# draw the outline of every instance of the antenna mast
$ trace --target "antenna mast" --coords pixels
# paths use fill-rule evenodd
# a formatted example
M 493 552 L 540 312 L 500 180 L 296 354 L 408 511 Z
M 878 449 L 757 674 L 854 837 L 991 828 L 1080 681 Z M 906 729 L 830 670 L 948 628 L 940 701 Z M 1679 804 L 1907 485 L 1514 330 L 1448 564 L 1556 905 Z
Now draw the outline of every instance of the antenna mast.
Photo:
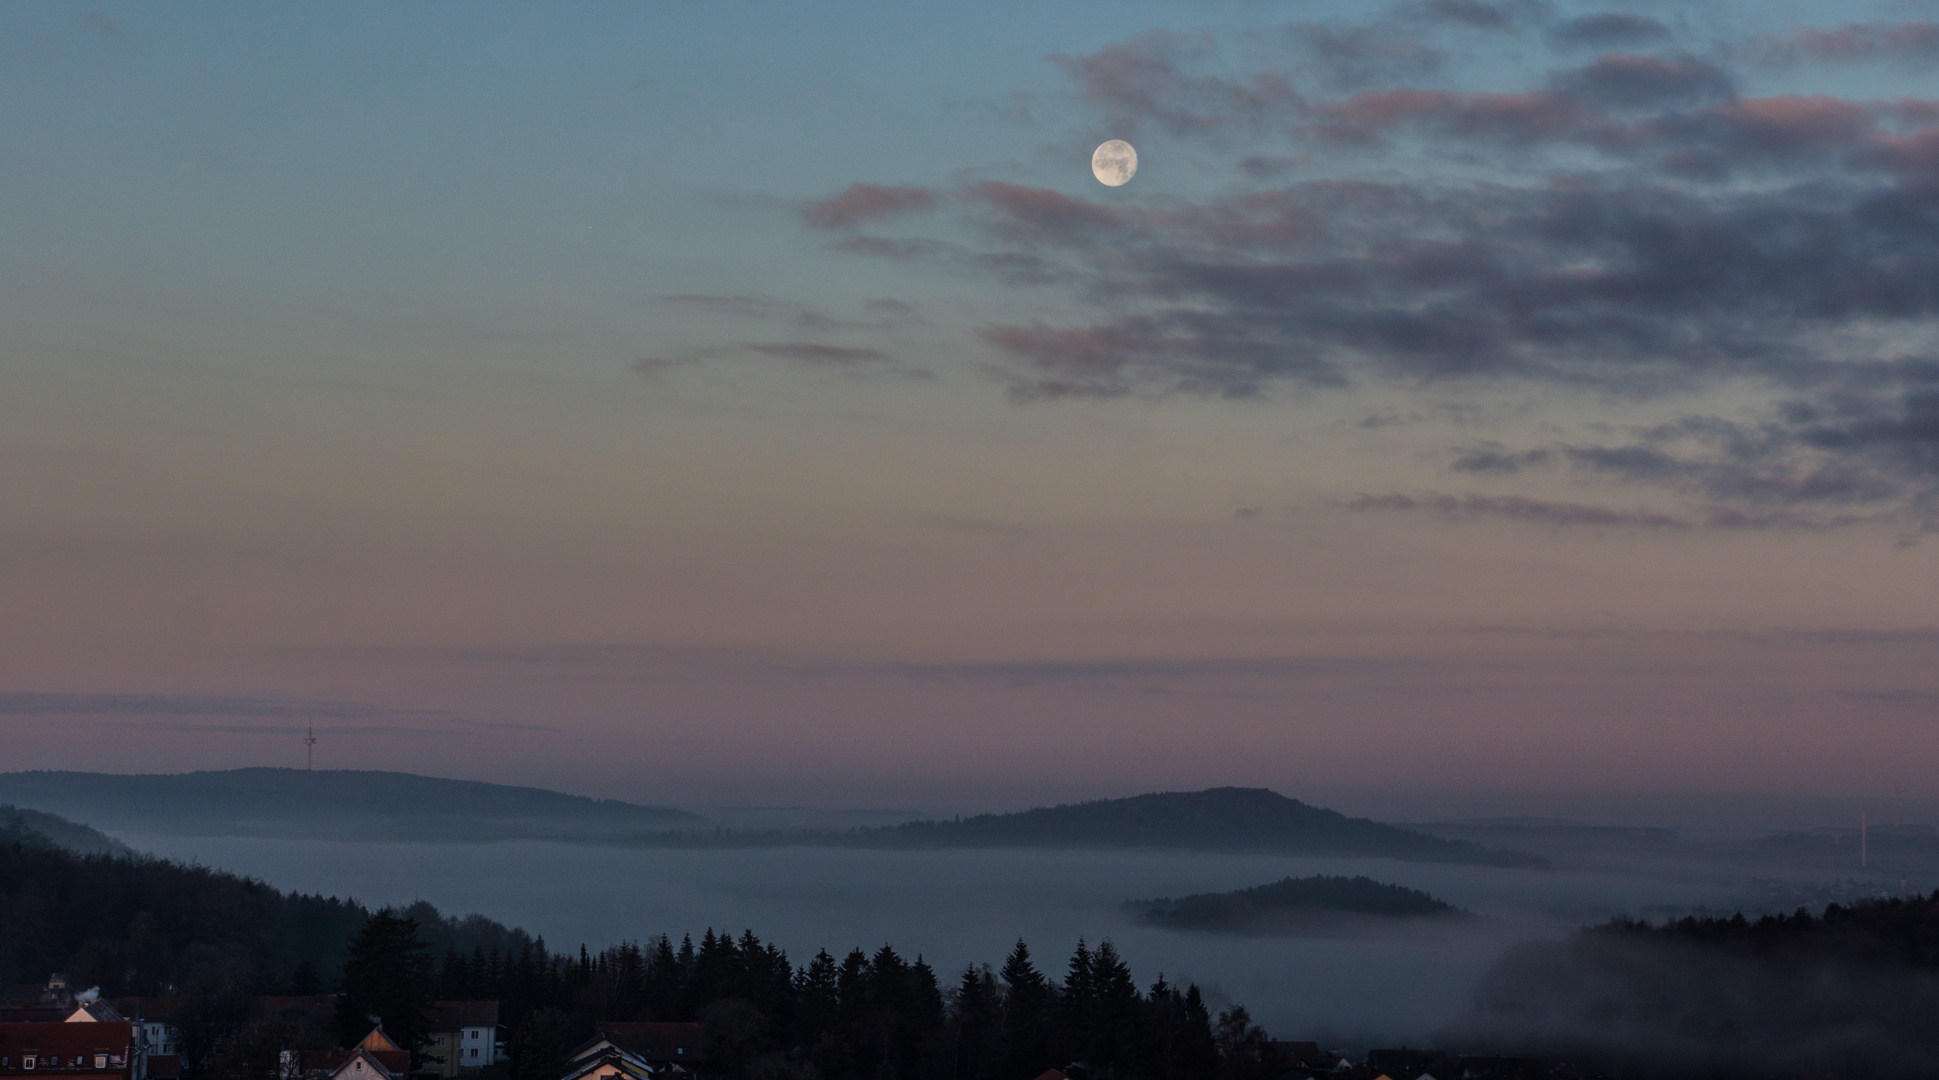
M 314 734 L 314 729 L 312 724 L 308 729 L 304 741 L 306 745 L 306 771 L 313 770 L 313 759 L 314 747 L 318 741 Z

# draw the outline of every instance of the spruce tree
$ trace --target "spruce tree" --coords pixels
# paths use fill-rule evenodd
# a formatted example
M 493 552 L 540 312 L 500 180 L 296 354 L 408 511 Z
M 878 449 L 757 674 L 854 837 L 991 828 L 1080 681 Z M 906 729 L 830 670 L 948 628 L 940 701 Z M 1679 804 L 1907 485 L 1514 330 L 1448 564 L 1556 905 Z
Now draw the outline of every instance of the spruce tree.
M 417 922 L 384 909 L 371 915 L 349 945 L 343 967 L 337 1014 L 339 1033 L 348 1046 L 362 1039 L 372 1027 L 370 1018 L 375 1016 L 389 1039 L 415 1056 L 416 1044 L 425 1033 L 433 979 L 431 952 L 419 937 Z
M 795 980 L 797 1005 L 796 1020 L 796 1038 L 799 1045 L 812 1046 L 835 1027 L 839 1013 L 839 969 L 827 949 L 821 949 L 809 964 L 801 969 Z
M 1020 938 L 1000 973 L 1007 989 L 1002 1021 L 1003 1073 L 1014 1076 L 1034 1076 L 1056 1064 L 1050 1043 L 1047 1014 L 1050 996 L 1048 982 L 1032 963 L 1027 946 Z

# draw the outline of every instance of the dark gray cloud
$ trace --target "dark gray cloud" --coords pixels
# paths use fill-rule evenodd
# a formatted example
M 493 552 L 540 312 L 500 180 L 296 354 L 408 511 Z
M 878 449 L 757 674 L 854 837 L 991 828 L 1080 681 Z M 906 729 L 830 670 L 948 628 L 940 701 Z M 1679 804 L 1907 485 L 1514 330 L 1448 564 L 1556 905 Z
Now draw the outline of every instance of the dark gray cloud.
M 1214 53 L 1209 36 L 1154 31 L 1084 56 L 1061 55 L 1054 58 L 1075 83 L 1082 98 L 1101 110 L 1122 133 L 1132 134 L 1145 122 L 1175 133 L 1201 135 L 1216 131 L 1255 128 L 1286 119 L 1302 100 L 1285 72 L 1261 71 L 1239 80 L 1193 70 Z
M 1802 27 L 1784 34 L 1759 37 L 1750 43 L 1749 53 L 1764 64 L 1780 66 L 1811 62 L 1856 63 L 1891 61 L 1925 67 L 1939 62 L 1939 25 L 1931 22 L 1877 23 L 1852 22 L 1831 28 Z
M 1418 20 L 1492 32 L 1510 32 L 1541 18 L 1548 13 L 1550 5 L 1529 0 L 1506 0 L 1497 4 L 1479 0 L 1417 0 L 1402 7 L 1402 13 Z
M 1558 48 L 1586 48 L 1630 47 L 1660 43 L 1670 39 L 1672 34 L 1668 27 L 1654 19 L 1640 14 L 1624 12 L 1598 12 L 1562 21 L 1550 27 L 1546 35 L 1550 44 Z
M 882 364 L 891 362 L 891 358 L 880 350 L 863 347 L 838 346 L 811 342 L 752 343 L 746 348 L 759 355 L 821 366 L 843 366 L 861 364 Z
M 1579 503 L 1547 501 L 1519 496 L 1455 495 L 1440 493 L 1413 495 L 1395 493 L 1379 495 L 1360 495 L 1349 503 L 1349 508 L 1359 511 L 1424 512 L 1452 518 L 1473 519 L 1505 519 L 1519 523 L 1562 527 L 1636 528 L 1654 530 L 1686 530 L 1696 527 L 1691 521 L 1669 514 L 1643 509 L 1620 509 Z
M 1664 57 L 1634 54 L 1606 54 L 1583 66 L 1554 74 L 1549 85 L 1562 93 L 1585 98 L 1607 107 L 1634 108 L 1697 104 L 1728 100 L 1736 95 L 1735 79 L 1728 71 L 1709 61 L 1685 54 Z
M 1443 50 L 1403 27 L 1385 23 L 1356 26 L 1333 26 L 1315 21 L 1293 25 L 1289 32 L 1307 71 L 1317 72 L 1328 86 L 1338 89 L 1356 89 L 1375 82 L 1412 81 L 1433 74 L 1443 66 L 1447 57 Z
M 1515 474 L 1523 469 L 1549 464 L 1556 456 L 1545 447 L 1515 452 L 1504 451 L 1499 445 L 1461 451 L 1449 467 L 1455 472 L 1474 473 Z

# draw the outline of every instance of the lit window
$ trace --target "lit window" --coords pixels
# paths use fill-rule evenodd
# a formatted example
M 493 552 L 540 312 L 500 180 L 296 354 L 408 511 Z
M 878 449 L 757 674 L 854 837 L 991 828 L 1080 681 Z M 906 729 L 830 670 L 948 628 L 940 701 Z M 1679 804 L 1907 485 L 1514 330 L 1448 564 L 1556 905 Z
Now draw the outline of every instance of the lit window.
M 94 1067 L 97 1069 L 105 1069 L 108 1064 L 108 1059 L 106 1054 L 96 1054 L 94 1057 Z

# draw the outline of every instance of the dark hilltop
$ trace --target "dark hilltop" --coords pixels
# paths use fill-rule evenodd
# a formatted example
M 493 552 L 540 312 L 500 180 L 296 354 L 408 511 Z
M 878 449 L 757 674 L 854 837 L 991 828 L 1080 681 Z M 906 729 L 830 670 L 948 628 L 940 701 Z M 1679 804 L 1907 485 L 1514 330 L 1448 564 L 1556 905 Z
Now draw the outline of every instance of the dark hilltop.
M 1062 847 L 1142 848 L 1317 855 L 1377 856 L 1412 861 L 1464 863 L 1512 867 L 1546 867 L 1540 856 L 1485 847 L 1469 841 L 1444 838 L 1316 807 L 1267 789 L 1227 787 L 1194 792 L 1166 792 L 947 820 L 920 821 L 846 834 L 847 841 L 862 846 L 924 848 Z
M 677 809 L 590 798 L 533 788 L 378 771 L 246 768 L 192 773 L 127 775 L 43 771 L 0 774 L 0 800 L 72 817 L 98 827 L 193 835 L 289 836 L 366 841 L 469 842 L 515 839 L 602 840 L 654 830 L 692 829 L 708 825 L 706 818 Z

